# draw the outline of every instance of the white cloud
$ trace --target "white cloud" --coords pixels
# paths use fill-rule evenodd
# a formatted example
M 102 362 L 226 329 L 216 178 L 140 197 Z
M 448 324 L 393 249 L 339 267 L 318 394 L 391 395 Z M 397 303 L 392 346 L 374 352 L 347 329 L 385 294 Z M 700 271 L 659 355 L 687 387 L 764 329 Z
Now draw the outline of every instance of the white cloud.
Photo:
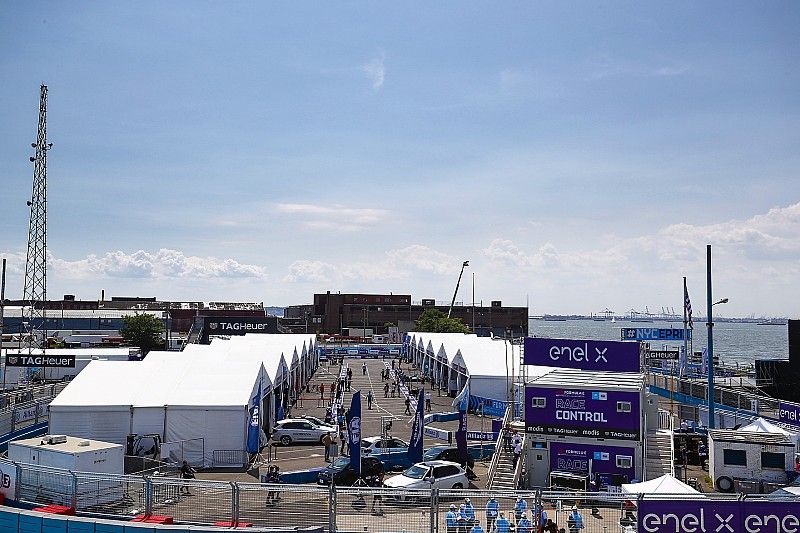
M 368 78 L 371 83 L 373 90 L 378 91 L 383 87 L 385 80 L 385 76 L 386 72 L 384 60 L 385 60 L 384 54 L 381 53 L 380 55 L 372 59 L 363 65 L 361 68 Z
M 54 275 L 68 279 L 85 279 L 101 277 L 108 278 L 140 278 L 163 279 L 179 278 L 194 279 L 223 278 L 266 278 L 266 271 L 260 266 L 241 263 L 233 259 L 222 259 L 211 257 L 188 256 L 177 250 L 163 248 L 154 253 L 142 250 L 131 253 L 120 251 L 110 251 L 101 256 L 92 254 L 83 259 L 71 261 L 50 256 L 48 260 L 48 267 Z
M 276 205 L 277 212 L 299 217 L 299 223 L 310 229 L 352 232 L 371 227 L 387 218 L 390 212 L 382 209 L 348 207 L 336 204 L 332 205 L 325 205 L 290 203 L 282 203 Z

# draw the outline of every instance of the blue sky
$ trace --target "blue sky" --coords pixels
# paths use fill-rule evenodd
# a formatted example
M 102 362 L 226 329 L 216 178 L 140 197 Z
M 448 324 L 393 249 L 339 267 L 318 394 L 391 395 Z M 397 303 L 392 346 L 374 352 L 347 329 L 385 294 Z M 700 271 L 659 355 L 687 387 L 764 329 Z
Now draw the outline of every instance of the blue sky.
M 471 262 L 459 300 L 470 301 L 474 271 L 476 299 L 531 306 L 532 313 L 622 311 L 681 305 L 681 276 L 688 276 L 696 312 L 703 312 L 705 243 L 714 244 L 716 293 L 730 298 L 726 314 L 800 316 L 797 282 L 800 277 L 800 68 L 800 5 L 795 2 L 549 3 L 360 3 L 318 4 L 219 2 L 30 2 L 10 4 L 0 14 L 0 252 L 10 260 L 9 295 L 21 294 L 32 169 L 28 158 L 36 127 L 39 83 L 49 85 L 49 138 L 56 144 L 49 156 L 49 294 L 96 298 L 100 293 L 200 300 L 243 300 L 279 304 L 311 302 L 311 294 L 328 290 L 409 293 L 448 301 L 463 259 Z

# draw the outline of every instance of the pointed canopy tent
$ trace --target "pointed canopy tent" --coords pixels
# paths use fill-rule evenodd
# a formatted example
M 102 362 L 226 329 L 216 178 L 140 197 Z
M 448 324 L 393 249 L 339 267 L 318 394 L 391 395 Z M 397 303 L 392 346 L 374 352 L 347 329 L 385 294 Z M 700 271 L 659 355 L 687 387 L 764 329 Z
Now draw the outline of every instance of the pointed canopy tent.
M 739 431 L 742 431 L 758 433 L 773 433 L 785 435 L 795 442 L 798 442 L 798 434 L 790 431 L 770 422 L 763 418 L 758 418 L 749 424 L 740 428 Z
M 677 479 L 669 474 L 647 481 L 638 483 L 622 484 L 621 488 L 623 493 L 632 494 L 647 494 L 684 495 L 691 494 L 703 497 L 701 493 L 693 488 Z

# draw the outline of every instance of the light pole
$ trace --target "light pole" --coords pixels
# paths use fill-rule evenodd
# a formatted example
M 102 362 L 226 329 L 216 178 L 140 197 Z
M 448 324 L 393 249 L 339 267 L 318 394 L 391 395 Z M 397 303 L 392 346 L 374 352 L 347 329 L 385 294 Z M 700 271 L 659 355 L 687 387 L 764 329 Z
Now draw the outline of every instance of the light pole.
M 707 313 L 708 317 L 707 321 L 708 335 L 707 341 L 708 373 L 708 429 L 715 429 L 715 411 L 714 388 L 714 380 L 715 376 L 713 354 L 713 321 L 712 310 L 714 305 L 723 304 L 729 302 L 728 298 L 724 298 L 716 302 L 713 302 L 712 291 L 712 267 L 711 244 L 707 245 Z

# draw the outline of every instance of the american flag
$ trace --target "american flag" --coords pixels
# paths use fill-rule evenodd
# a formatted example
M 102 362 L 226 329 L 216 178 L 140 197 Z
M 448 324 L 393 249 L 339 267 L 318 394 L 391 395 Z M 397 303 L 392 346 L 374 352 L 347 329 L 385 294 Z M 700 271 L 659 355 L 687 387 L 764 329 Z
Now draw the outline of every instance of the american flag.
M 692 314 L 692 309 L 690 299 L 688 293 L 688 289 L 684 283 L 684 304 L 688 319 L 688 327 L 693 329 Z

